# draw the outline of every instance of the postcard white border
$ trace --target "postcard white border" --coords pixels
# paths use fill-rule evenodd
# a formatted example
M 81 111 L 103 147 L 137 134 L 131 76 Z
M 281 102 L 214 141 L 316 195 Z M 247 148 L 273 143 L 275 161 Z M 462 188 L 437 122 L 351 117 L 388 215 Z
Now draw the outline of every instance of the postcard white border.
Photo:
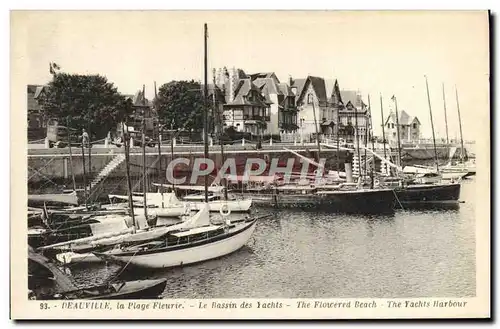
M 490 271 L 489 264 L 490 255 L 489 226 L 489 189 L 478 189 L 478 198 L 485 202 L 477 205 L 476 223 L 477 259 L 477 297 L 465 299 L 469 306 L 458 312 L 453 309 L 441 309 L 437 311 L 429 309 L 408 309 L 397 311 L 377 309 L 376 315 L 372 310 L 357 312 L 343 310 L 338 312 L 313 311 L 309 309 L 301 312 L 294 310 L 284 313 L 278 310 L 268 311 L 258 311 L 254 309 L 250 312 L 240 309 L 229 312 L 218 310 L 211 310 L 208 314 L 204 312 L 179 312 L 171 317 L 162 313 L 148 313 L 139 316 L 145 319 L 187 318 L 191 319 L 204 318 L 279 318 L 283 319 L 292 318 L 312 319 L 351 318 L 393 318 L 397 317 L 424 318 L 471 317 L 486 316 L 489 309 L 489 275 Z M 26 142 L 25 126 L 26 104 L 25 100 L 26 68 L 22 61 L 22 44 L 23 36 L 21 31 L 16 37 L 17 42 L 12 44 L 11 53 L 11 78 L 10 82 L 11 90 L 11 145 L 11 194 L 11 236 L 13 241 L 25 231 L 24 222 L 16 219 L 25 217 L 26 197 Z M 60 312 L 55 308 L 48 312 L 40 310 L 40 301 L 27 301 L 26 295 L 26 270 L 26 245 L 22 243 L 11 243 L 11 301 L 13 318 L 63 318 L 137 318 L 132 312 L 113 312 L 101 313 L 97 311 L 87 310 L 74 312 L 70 310 Z M 490 132 L 485 130 L 485 140 L 477 141 L 478 152 L 477 165 L 479 170 L 476 178 L 478 186 L 489 187 L 489 168 L 490 158 L 489 149 L 490 137 L 486 133 Z M 282 300 L 287 304 L 294 301 Z M 24 275 L 14 275 L 21 272 Z M 379 298 L 374 300 L 382 302 Z

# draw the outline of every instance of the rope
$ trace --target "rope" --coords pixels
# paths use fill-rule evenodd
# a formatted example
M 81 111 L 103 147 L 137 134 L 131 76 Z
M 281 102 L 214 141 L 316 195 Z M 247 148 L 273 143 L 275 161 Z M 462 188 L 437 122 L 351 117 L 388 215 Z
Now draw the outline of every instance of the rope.
M 394 189 L 392 189 L 394 195 L 400 206 L 402 210 L 405 210 L 400 201 L 399 198 L 398 198 L 396 193 Z
M 138 249 L 130 258 L 128 262 L 123 267 L 115 276 L 110 279 L 109 279 L 105 282 L 110 283 L 116 279 L 123 273 L 126 268 L 130 263 L 131 261 L 139 251 Z

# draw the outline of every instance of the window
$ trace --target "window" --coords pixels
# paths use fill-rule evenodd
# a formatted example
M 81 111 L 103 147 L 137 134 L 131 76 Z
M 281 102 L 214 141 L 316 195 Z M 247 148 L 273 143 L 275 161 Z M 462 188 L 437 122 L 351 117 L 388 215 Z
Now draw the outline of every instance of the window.
M 413 123 L 413 129 L 416 129 L 417 128 L 417 124 L 415 123 Z
M 394 132 L 393 135 L 393 137 L 396 137 L 396 132 Z
M 313 102 L 313 96 L 312 94 L 308 94 L 307 97 L 307 104 L 312 104 Z

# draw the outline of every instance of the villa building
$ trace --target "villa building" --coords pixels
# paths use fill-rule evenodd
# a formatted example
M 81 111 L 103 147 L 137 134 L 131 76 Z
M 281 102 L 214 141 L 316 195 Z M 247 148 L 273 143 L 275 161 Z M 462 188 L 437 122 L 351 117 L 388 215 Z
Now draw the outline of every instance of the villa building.
M 420 128 L 421 124 L 418 118 L 411 116 L 403 110 L 399 113 L 399 136 L 401 143 L 410 143 L 416 141 L 420 139 Z M 397 125 L 396 114 L 391 111 L 384 124 L 385 128 L 385 138 L 388 143 L 392 145 L 397 144 L 398 140 L 397 131 Z

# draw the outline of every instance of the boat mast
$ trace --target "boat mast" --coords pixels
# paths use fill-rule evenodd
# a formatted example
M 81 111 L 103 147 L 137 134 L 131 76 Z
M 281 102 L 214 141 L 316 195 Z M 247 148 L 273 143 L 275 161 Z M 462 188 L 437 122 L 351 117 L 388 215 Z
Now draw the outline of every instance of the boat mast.
M 367 174 L 367 150 L 366 150 L 368 146 L 368 128 L 369 130 L 367 116 L 368 113 L 366 109 L 365 118 L 365 127 L 364 146 L 364 175 L 366 178 Z
M 444 113 L 445 119 L 446 137 L 446 142 L 448 146 L 449 144 L 448 125 L 447 118 L 447 112 L 446 105 L 445 92 L 444 83 L 442 83 L 442 91 L 443 97 Z
M 222 126 L 221 113 L 217 107 L 216 96 L 216 72 L 215 67 L 212 72 L 213 72 L 213 109 L 212 113 L 216 112 L 220 126 L 219 127 L 219 139 L 221 151 L 221 165 L 224 166 L 225 160 L 225 158 L 223 142 L 222 135 L 223 137 Z M 224 183 L 224 198 L 226 202 L 228 200 L 227 181 L 225 177 L 225 173 L 224 172 L 224 177 L 222 178 Z
M 154 81 L 154 87 L 155 97 L 154 106 L 157 114 L 158 140 L 158 151 L 159 171 L 158 169 L 159 176 L 160 190 L 162 201 L 162 208 L 164 208 L 164 201 L 163 186 L 162 165 L 161 141 L 161 128 L 160 123 L 159 112 L 157 106 L 157 90 L 156 81 Z
M 130 141 L 128 137 L 128 134 L 125 133 L 125 125 L 123 121 L 122 124 L 122 131 L 125 155 L 126 167 L 126 174 L 128 190 L 129 211 L 133 221 L 134 232 L 135 232 L 136 226 L 133 203 L 132 194 L 132 187 L 130 175 L 130 163 L 129 152 L 130 144 L 129 146 Z
M 342 105 L 339 102 L 337 109 L 337 120 L 336 139 L 337 143 L 336 156 L 336 167 L 338 176 L 340 177 L 340 173 L 339 175 L 340 169 L 340 150 L 339 135 L 340 137 L 339 131 L 341 122 L 340 121 L 340 109 Z
M 455 84 L 456 95 L 456 99 L 457 107 L 459 122 L 460 133 L 461 145 L 461 152 L 460 154 L 461 160 L 463 163 L 464 153 L 464 146 L 463 141 L 462 126 L 461 117 L 459 104 L 458 91 L 456 86 Z
M 69 154 L 69 159 L 71 171 L 72 181 L 73 187 L 73 191 L 77 192 L 76 191 L 76 184 L 74 170 L 72 158 L 72 154 L 71 141 L 70 134 L 71 134 L 69 122 L 69 117 L 67 117 L 66 120 L 67 138 L 68 142 Z
M 397 136 L 398 150 L 398 158 L 399 166 L 402 167 L 402 161 L 401 148 L 400 133 L 399 116 L 397 103 L 397 99 L 394 95 L 392 99 L 393 99 L 395 103 L 396 121 Z
M 358 124 L 358 120 L 357 116 L 358 112 L 357 111 L 357 107 L 354 105 L 356 104 L 351 104 L 354 106 L 355 120 L 355 131 L 356 141 L 358 160 L 358 178 L 362 176 L 361 165 L 360 148 L 359 143 Z M 361 103 L 362 105 L 362 101 L 361 99 Z
M 318 163 L 320 162 L 321 156 L 321 152 L 319 136 L 319 132 L 317 122 L 315 107 L 314 103 L 314 99 L 312 99 L 313 115 L 314 119 L 314 123 L 316 135 L 316 139 L 318 150 Z M 318 98 L 318 102 L 319 104 L 319 100 Z M 311 94 L 310 94 L 311 96 L 313 95 Z M 312 82 L 311 83 L 312 85 Z
M 91 135 L 90 122 L 88 122 L 87 127 L 88 139 L 89 137 L 88 144 L 88 168 L 89 184 L 88 189 L 89 195 L 89 199 L 92 186 L 92 179 L 91 181 L 92 173 L 92 159 L 91 155 L 92 151 L 92 146 Z M 83 139 L 82 137 L 82 141 L 83 143 Z
M 205 22 L 204 27 L 204 91 L 203 98 L 204 112 L 203 110 L 204 116 L 204 128 L 203 132 L 204 136 L 204 156 L 207 161 L 209 158 L 208 135 L 208 124 L 207 105 L 208 83 L 208 73 L 207 68 L 208 64 L 207 59 L 208 55 L 207 46 L 208 32 L 207 25 Z M 205 199 L 205 203 L 208 203 L 208 179 L 206 174 L 204 180 Z
M 81 147 L 82 157 L 83 175 L 84 192 L 84 196 L 85 206 L 87 209 L 87 205 L 88 199 L 87 201 L 88 196 L 87 191 L 86 174 L 85 161 L 85 157 L 84 146 L 83 137 L 82 139 Z
M 433 123 L 433 119 L 431 105 L 429 91 L 428 85 L 427 76 L 425 76 L 426 83 L 426 87 L 428 103 L 430 116 L 432 133 L 433 139 L 433 143 L 435 156 L 435 160 L 437 171 L 439 172 L 438 156 L 437 151 L 436 144 L 434 127 Z
M 146 139 L 145 141 L 146 126 L 145 119 L 146 109 L 145 86 L 144 84 L 142 94 L 143 98 L 142 117 L 142 142 L 143 164 L 143 202 L 145 219 L 147 220 L 147 182 L 146 177 L 147 173 L 146 166 L 146 158 L 145 145 Z
M 174 134 L 173 129 L 173 124 L 171 124 L 171 140 L 170 145 L 171 157 L 171 161 L 175 160 L 174 159 L 174 140 L 178 134 Z M 176 180 L 172 180 L 172 194 L 173 192 L 175 196 L 175 185 L 174 181 Z M 173 177 L 173 173 L 172 171 L 172 175 Z M 173 169 L 172 170 L 173 172 Z
M 382 125 L 383 143 L 384 159 L 387 159 L 386 152 L 386 145 L 385 140 L 386 142 L 385 131 L 385 124 L 384 120 L 383 105 L 382 96 L 380 93 L 380 103 L 381 113 Z
M 372 152 L 375 152 L 374 142 L 373 133 L 373 126 L 371 110 L 371 105 L 370 96 L 368 93 L 368 97 L 369 117 L 370 120 L 369 123 L 370 138 L 371 142 Z M 371 178 L 372 186 L 373 188 L 373 179 L 375 167 L 375 158 L 372 156 L 371 174 Z

